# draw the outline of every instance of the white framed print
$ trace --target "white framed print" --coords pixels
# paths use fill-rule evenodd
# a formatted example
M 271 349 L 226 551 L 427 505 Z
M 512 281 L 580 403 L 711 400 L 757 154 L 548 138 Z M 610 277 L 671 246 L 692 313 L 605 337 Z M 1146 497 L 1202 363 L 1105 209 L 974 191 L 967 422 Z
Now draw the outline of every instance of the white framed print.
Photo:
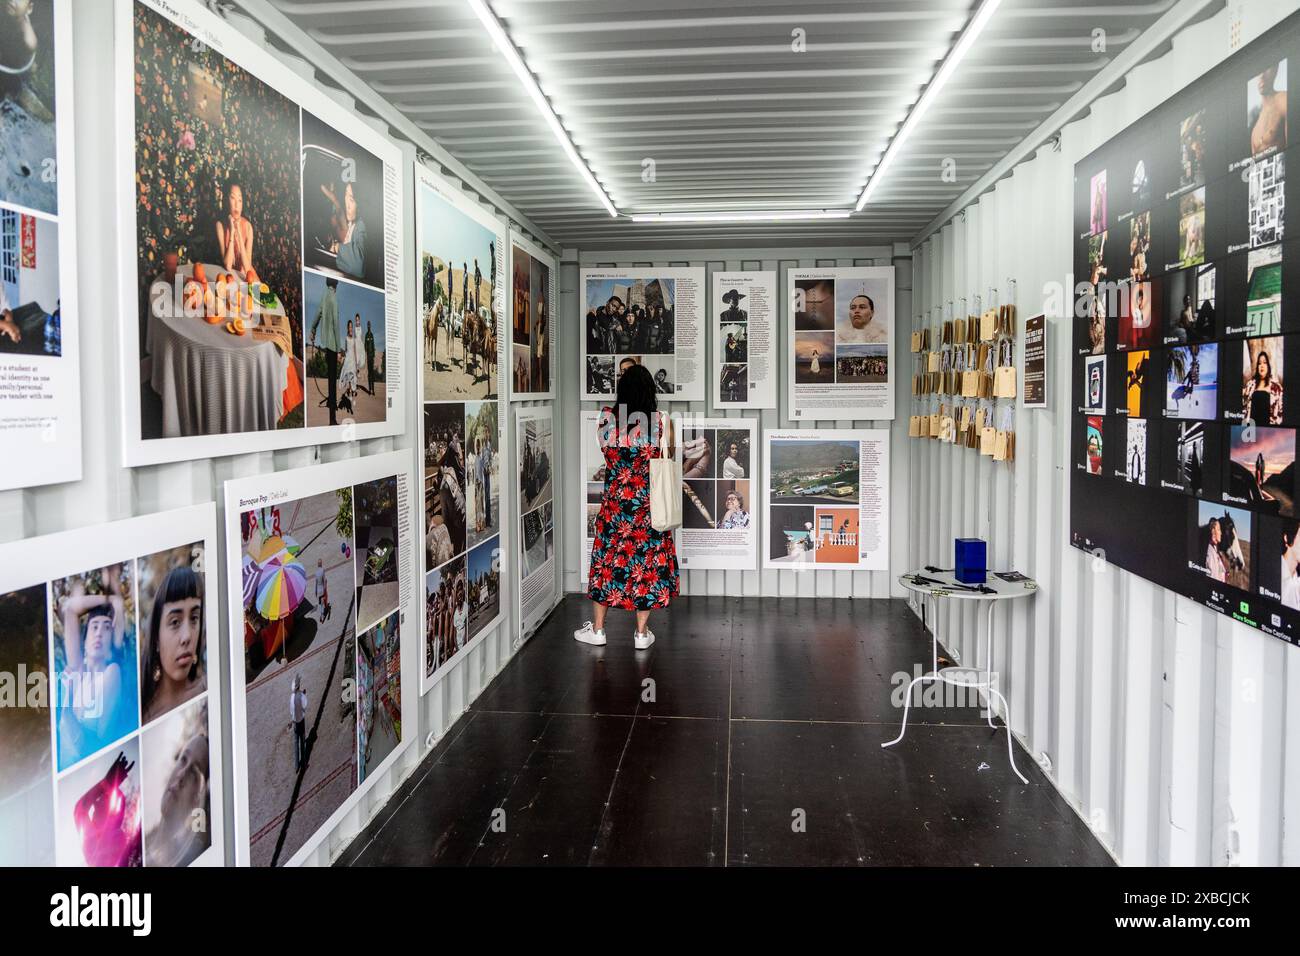
M 125 460 L 134 466 L 394 435 L 404 429 L 401 247 L 405 231 L 404 150 L 194 0 L 116 0 L 116 105 L 123 134 L 116 139 L 120 348 Z
M 0 866 L 141 867 L 221 865 L 225 862 L 220 654 L 219 645 L 216 510 L 210 503 L 0 545 L 0 701 L 0 744 L 5 766 L 0 782 Z
M 225 486 L 226 598 L 228 604 L 236 861 L 241 866 L 296 865 L 302 863 L 411 742 L 416 720 L 418 610 L 415 605 L 416 549 L 414 485 L 409 453 L 399 451 L 228 481 Z
M 72 0 L 32 0 L 13 12 L 24 28 L 13 27 L 15 52 L 22 62 L 6 64 L 5 134 L 0 140 L 0 427 L 3 432 L 6 466 L 0 480 L 0 491 L 77 480 L 81 477 L 81 416 L 76 251 L 72 18 Z
M 706 287 L 703 267 L 617 270 L 585 269 L 580 272 L 579 286 L 582 341 L 579 390 L 579 400 L 599 401 L 613 397 L 621 370 L 632 364 L 641 364 L 651 372 L 658 393 L 664 401 L 704 401 L 706 369 L 703 356 L 703 342 Z
M 885 429 L 795 429 L 764 431 L 764 510 L 766 532 L 763 569 L 795 569 L 888 570 L 889 554 L 889 432 Z
M 561 597 L 555 516 L 555 488 L 559 484 L 556 468 L 553 411 L 550 406 L 517 408 L 515 422 L 516 437 L 515 458 L 519 473 L 516 488 L 519 500 L 515 512 L 519 515 L 518 578 L 515 593 L 519 636 L 531 634 L 556 605 Z
M 759 514 L 756 502 L 761 493 L 759 430 L 756 418 L 724 418 L 684 415 L 674 421 L 683 469 L 682 504 L 683 523 L 675 538 L 679 565 L 682 570 L 718 569 L 753 570 L 757 567 L 757 550 L 759 538 Z
M 712 300 L 710 315 L 713 338 L 713 361 L 712 406 L 720 411 L 736 408 L 776 408 L 778 287 L 776 271 L 719 271 L 712 274 Z
M 508 374 L 511 401 L 551 399 L 555 397 L 554 385 L 556 366 L 555 336 L 559 326 L 555 321 L 558 291 L 558 269 L 556 260 L 539 245 L 512 228 L 510 235 L 510 256 L 508 304 L 510 317 L 510 339 L 508 353 Z
M 894 419 L 893 364 L 895 313 L 895 269 L 890 267 L 787 268 L 788 327 L 787 334 L 787 416 L 793 420 L 824 419 L 884 421 Z
M 423 342 L 420 371 L 423 508 L 421 526 L 424 580 L 421 694 L 426 693 L 505 618 L 501 589 L 508 575 L 509 505 L 512 496 L 503 491 L 511 466 L 506 431 L 506 381 L 509 340 L 505 331 L 507 230 L 500 220 L 417 162 L 416 166 L 416 290 Z

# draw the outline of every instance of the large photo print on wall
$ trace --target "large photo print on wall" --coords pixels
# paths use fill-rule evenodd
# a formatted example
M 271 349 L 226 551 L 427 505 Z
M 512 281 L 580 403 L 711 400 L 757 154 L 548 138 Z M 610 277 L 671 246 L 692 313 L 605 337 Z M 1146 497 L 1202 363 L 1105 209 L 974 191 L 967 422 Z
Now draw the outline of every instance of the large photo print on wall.
M 702 353 L 706 288 L 703 268 L 670 268 L 653 270 L 582 270 L 579 278 L 582 340 L 580 399 L 601 400 L 614 395 L 621 370 L 634 363 L 644 365 L 651 371 L 658 392 L 664 400 L 701 401 L 705 399 L 705 368 Z
M 510 393 L 512 400 L 536 400 L 554 397 L 553 385 L 556 354 L 554 348 L 555 280 L 558 274 L 555 260 L 539 246 L 512 229 L 510 237 L 510 275 L 509 306 L 511 318 L 511 340 L 509 356 Z
M 78 480 L 81 476 L 80 380 L 76 291 L 74 197 L 71 0 L 32 0 L 8 6 L 0 52 L 0 122 L 0 306 L 0 426 L 8 453 L 0 490 Z
M 423 518 L 421 522 L 424 578 L 421 694 L 447 673 L 448 664 L 490 631 L 502 617 L 503 546 L 511 527 L 502 510 L 511 497 L 502 493 L 506 465 L 504 395 L 508 335 L 501 323 L 505 301 L 506 234 L 500 222 L 417 163 L 415 204 L 416 212 L 417 295 L 422 343 L 420 369 Z M 532 272 L 529 268 L 529 296 L 532 292 Z
M 516 461 L 518 469 L 519 559 L 520 577 L 515 590 L 521 634 L 530 633 L 549 613 L 559 598 L 556 554 L 557 544 L 554 489 L 558 482 L 552 411 L 549 407 L 519 409 L 516 415 Z
M 715 408 L 776 408 L 777 357 L 776 322 L 779 304 L 776 272 L 719 272 L 712 274 L 712 299 L 710 315 L 713 332 L 713 404 Z
M 285 865 L 302 861 L 367 784 L 407 742 L 414 717 L 413 610 L 407 579 L 415 553 L 415 532 L 399 516 L 411 513 L 408 455 L 397 452 L 226 483 L 227 561 L 236 801 L 236 860 L 242 865 Z
M 764 505 L 766 536 L 763 568 L 887 570 L 889 559 L 889 432 L 885 430 L 809 430 L 764 432 Z
M 119 103 L 134 121 L 119 148 L 123 216 L 121 307 L 126 455 L 132 465 L 398 433 L 403 422 L 398 363 L 402 293 L 395 255 L 402 224 L 400 148 L 326 98 L 264 51 L 244 41 L 223 45 L 219 39 L 238 36 L 197 3 L 138 0 L 118 4 Z
M 216 510 L 209 504 L 0 546 L 0 675 L 0 698 L 10 698 L 0 710 L 0 866 L 134 867 L 216 865 L 224 862 L 219 656 L 210 642 L 217 633 Z
M 852 419 L 882 421 L 894 418 L 893 371 L 891 360 L 894 344 L 894 267 L 787 269 L 787 416 L 792 419 Z
M 712 418 L 685 415 L 674 423 L 678 433 L 683 472 L 682 497 L 683 524 L 677 536 L 678 561 L 682 570 L 715 569 L 754 570 L 757 565 L 758 519 L 754 497 L 761 483 L 758 471 L 759 448 L 757 420 L 752 418 Z

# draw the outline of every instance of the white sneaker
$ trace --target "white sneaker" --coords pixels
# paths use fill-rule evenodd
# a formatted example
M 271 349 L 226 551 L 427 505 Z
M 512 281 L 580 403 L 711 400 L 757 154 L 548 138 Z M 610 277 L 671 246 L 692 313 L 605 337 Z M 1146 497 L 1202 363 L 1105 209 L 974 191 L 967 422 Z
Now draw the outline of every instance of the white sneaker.
M 655 642 L 655 636 L 648 627 L 644 633 L 638 633 L 634 634 L 634 643 L 635 649 L 641 650 L 649 648 Z
M 604 629 L 596 630 L 593 627 L 592 622 L 588 621 L 580 628 L 573 631 L 575 640 L 591 645 L 602 646 L 606 644 L 606 637 Z

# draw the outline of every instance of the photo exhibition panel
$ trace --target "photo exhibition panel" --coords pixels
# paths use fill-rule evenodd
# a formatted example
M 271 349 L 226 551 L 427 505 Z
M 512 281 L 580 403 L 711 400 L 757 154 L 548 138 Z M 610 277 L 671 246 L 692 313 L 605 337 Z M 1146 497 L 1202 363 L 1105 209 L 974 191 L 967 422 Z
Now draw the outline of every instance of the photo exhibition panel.
M 500 221 L 422 166 L 416 164 L 416 278 L 423 345 L 420 367 L 424 579 L 421 693 L 425 692 L 449 670 L 447 665 L 489 633 L 502 617 L 503 540 L 508 539 L 510 526 L 502 511 L 512 496 L 501 492 L 509 463 L 505 438 L 508 340 L 499 321 L 505 313 L 506 231 Z
M 118 142 L 120 299 L 124 443 L 127 463 L 138 465 L 399 434 L 403 427 L 400 318 L 404 304 L 400 262 L 404 225 L 403 160 L 400 148 L 193 0 L 118 0 L 116 29 L 118 114 L 128 122 Z
M 1075 168 L 1073 248 L 1076 286 L 1073 343 L 1070 534 L 1072 544 L 1271 635 L 1300 644 L 1300 515 L 1296 508 L 1296 431 L 1300 424 L 1300 249 L 1285 231 L 1288 151 L 1288 65 L 1300 61 L 1300 19 L 1293 18 L 1235 54 L 1080 161 Z
M 296 865 L 304 860 L 411 739 L 416 717 L 415 632 L 419 625 L 411 568 L 418 555 L 410 455 L 402 451 L 226 482 L 226 561 L 235 800 L 235 855 L 238 865 Z
M 0 545 L 0 744 L 0 866 L 153 867 L 224 864 L 221 681 L 218 653 L 210 641 L 219 633 L 216 510 L 208 504 Z

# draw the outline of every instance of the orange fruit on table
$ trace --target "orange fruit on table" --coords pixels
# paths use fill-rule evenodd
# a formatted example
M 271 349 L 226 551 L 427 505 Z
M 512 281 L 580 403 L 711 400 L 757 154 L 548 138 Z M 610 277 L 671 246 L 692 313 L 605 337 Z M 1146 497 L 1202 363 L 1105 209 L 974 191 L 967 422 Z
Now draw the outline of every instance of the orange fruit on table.
M 194 263 L 193 272 L 193 278 L 201 284 L 206 286 L 206 277 L 204 264 L 201 262 Z

